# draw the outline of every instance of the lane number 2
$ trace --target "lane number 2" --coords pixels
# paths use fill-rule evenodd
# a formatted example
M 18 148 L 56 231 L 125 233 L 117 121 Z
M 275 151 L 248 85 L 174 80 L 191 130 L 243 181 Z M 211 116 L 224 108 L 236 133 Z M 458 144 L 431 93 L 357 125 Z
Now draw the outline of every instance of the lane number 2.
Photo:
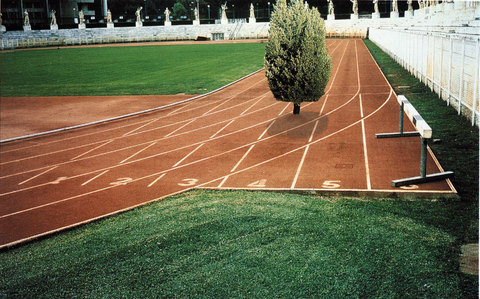
M 118 186 L 125 185 L 133 181 L 133 179 L 129 177 L 126 177 L 122 178 L 118 178 L 117 181 L 113 182 L 110 183 L 110 185 L 114 186 Z
M 256 181 L 248 185 L 248 187 L 257 188 L 262 188 L 266 187 L 266 183 L 267 181 L 266 179 L 263 179 Z
M 189 186 L 193 186 L 197 184 L 199 180 L 197 179 L 191 178 L 187 178 L 189 179 L 183 179 L 181 183 L 178 183 L 179 186 L 187 187 Z

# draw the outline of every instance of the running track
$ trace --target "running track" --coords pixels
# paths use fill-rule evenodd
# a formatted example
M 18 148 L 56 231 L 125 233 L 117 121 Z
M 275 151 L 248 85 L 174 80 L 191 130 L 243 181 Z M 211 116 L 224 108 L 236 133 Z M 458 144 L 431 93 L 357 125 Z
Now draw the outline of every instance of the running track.
M 3 144 L 0 149 L 0 248 L 9 246 L 65 229 L 195 188 L 288 190 L 349 191 L 365 194 L 381 193 L 386 196 L 404 192 L 424 194 L 454 194 L 455 190 L 449 180 L 417 186 L 409 186 L 404 189 L 391 187 L 391 180 L 419 175 L 420 161 L 420 142 L 418 137 L 390 139 L 375 139 L 375 133 L 398 131 L 398 109 L 396 96 L 361 40 L 338 40 L 327 40 L 327 46 L 333 58 L 332 75 L 325 94 L 317 103 L 303 103 L 300 116 L 293 116 L 291 104 L 275 101 L 262 71 L 218 92 L 193 101 L 148 114 L 80 129 L 17 142 Z M 430 151 L 427 173 L 439 172 L 441 168 Z M 415 130 L 408 121 L 405 130 Z

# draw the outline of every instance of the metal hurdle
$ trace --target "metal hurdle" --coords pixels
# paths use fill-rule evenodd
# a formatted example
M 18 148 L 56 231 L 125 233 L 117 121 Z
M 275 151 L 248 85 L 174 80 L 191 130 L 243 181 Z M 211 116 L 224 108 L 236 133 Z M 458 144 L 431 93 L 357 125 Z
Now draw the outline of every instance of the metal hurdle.
M 421 136 L 421 154 L 420 175 L 421 176 L 394 180 L 392 182 L 392 187 L 397 187 L 424 183 L 441 180 L 453 177 L 454 173 L 452 171 L 448 171 L 440 173 L 426 175 L 427 157 L 427 152 L 428 140 L 432 138 L 432 129 L 407 99 L 404 95 L 399 95 L 397 98 L 399 105 L 399 132 L 391 133 L 386 133 L 376 134 L 376 138 L 391 138 L 404 137 Z M 404 132 L 403 128 L 404 124 L 404 112 L 411 121 L 417 130 L 413 132 Z

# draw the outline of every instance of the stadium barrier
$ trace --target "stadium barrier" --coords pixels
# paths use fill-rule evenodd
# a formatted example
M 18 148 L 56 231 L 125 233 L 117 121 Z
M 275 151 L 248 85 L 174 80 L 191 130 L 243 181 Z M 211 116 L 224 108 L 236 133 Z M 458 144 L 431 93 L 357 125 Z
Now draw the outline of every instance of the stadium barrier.
M 473 125 L 479 126 L 480 122 L 479 112 L 480 90 L 479 82 L 480 74 L 480 35 L 463 34 L 414 29 L 386 28 L 369 28 L 369 38 L 401 65 L 435 92 L 450 105 L 454 107 L 459 113 L 468 117 Z

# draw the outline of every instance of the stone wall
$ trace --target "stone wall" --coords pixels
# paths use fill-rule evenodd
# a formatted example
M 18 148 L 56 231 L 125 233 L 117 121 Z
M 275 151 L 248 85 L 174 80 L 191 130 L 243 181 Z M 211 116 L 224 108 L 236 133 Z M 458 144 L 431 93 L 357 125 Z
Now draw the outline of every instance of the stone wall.
M 11 31 L 3 33 L 0 40 L 0 49 L 10 49 L 34 47 L 78 45 L 92 44 L 138 42 L 159 41 L 194 40 L 198 38 L 221 39 L 229 40 L 238 39 L 245 39 L 268 38 L 269 23 L 233 23 L 231 24 L 195 25 L 155 26 L 106 28 L 67 29 L 51 30 Z

